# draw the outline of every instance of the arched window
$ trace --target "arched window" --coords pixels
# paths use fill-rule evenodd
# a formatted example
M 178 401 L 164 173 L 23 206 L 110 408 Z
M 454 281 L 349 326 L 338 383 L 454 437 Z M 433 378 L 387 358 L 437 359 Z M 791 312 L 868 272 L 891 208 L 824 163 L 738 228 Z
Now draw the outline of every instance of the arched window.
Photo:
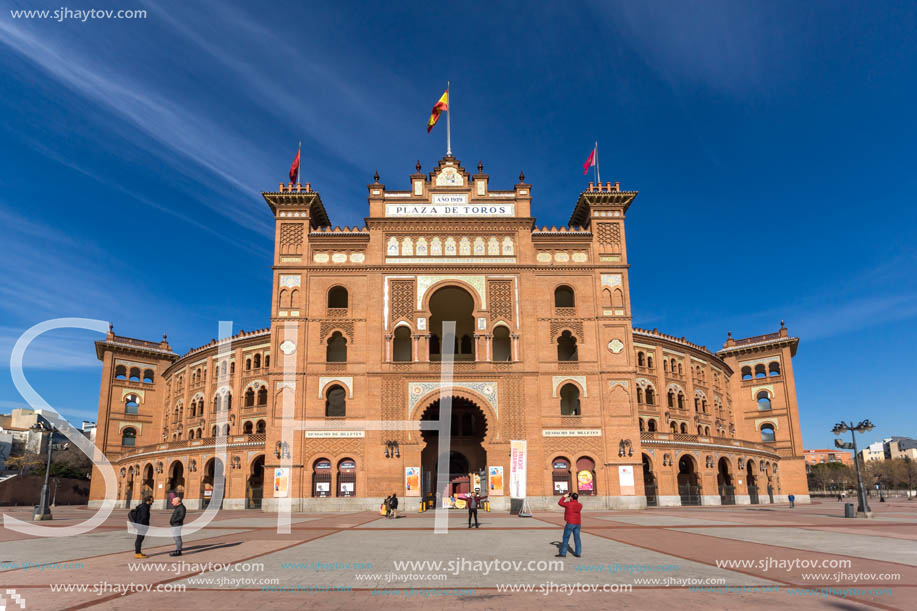
M 706 399 L 702 399 L 701 403 L 701 407 L 702 413 L 706 414 L 707 412 L 707 403 Z
M 344 287 L 336 286 L 331 289 L 328 294 L 328 308 L 348 308 L 348 292 Z
M 640 351 L 637 354 L 637 362 L 638 366 L 642 367 L 645 366 L 645 356 L 644 352 Z
M 670 425 L 670 426 L 672 433 L 678 433 L 678 426 L 676 422 L 672 422 Z
M 756 396 L 758 409 L 760 411 L 768 411 L 772 409 L 771 401 L 768 392 L 763 390 L 758 392 Z
M 695 411 L 699 412 L 700 410 L 700 398 L 696 396 L 695 395 L 694 403 Z
M 405 362 L 412 361 L 412 345 L 411 330 L 407 327 L 402 325 L 396 328 L 394 335 L 392 349 L 392 356 L 394 361 Z
M 355 496 L 356 473 L 355 470 L 355 461 L 348 458 L 340 460 L 338 464 L 337 483 L 337 496 L 342 497 L 350 497 Z
M 556 308 L 567 307 L 575 307 L 575 301 L 574 292 L 572 288 L 568 286 L 560 286 L 555 289 L 554 296 L 554 304 Z
M 653 358 L 650 354 L 647 357 L 647 368 L 649 369 L 653 369 L 654 367 Z
M 683 365 L 680 363 L 679 362 L 677 366 L 678 370 L 678 374 L 680 375 L 683 375 Z
M 234 361 L 230 363 L 230 374 L 234 374 L 235 370 L 235 363 Z M 225 375 L 226 373 L 225 366 L 225 362 L 222 367 L 222 374 Z
M 132 428 L 125 428 L 122 432 L 121 446 L 126 447 L 134 447 L 136 444 L 136 430 Z
M 252 366 L 252 362 L 251 358 L 246 358 L 245 363 L 245 367 L 246 371 L 251 370 Z
M 228 411 L 232 409 L 232 397 L 231 392 L 227 392 L 225 395 L 224 400 L 224 409 Z
M 270 355 L 268 354 L 267 353 L 264 357 L 264 366 L 265 368 L 269 368 L 270 366 Z
M 192 430 L 189 430 L 188 437 L 189 440 L 193 440 L 194 438 L 195 433 L 194 429 L 190 429 Z
M 580 416 L 580 406 L 579 389 L 575 384 L 568 383 L 563 386 L 560 391 L 561 403 L 561 416 Z
M 130 373 L 129 378 L 130 381 L 139 382 L 141 378 L 140 377 L 140 369 L 136 367 L 130 369 Z
M 657 430 L 657 424 L 655 419 L 649 419 L 647 423 L 647 428 L 649 432 L 656 432 Z
M 663 360 L 663 367 L 665 372 L 668 372 L 668 361 L 664 359 Z
M 493 332 L 492 343 L 492 361 L 503 362 L 512 360 L 512 354 L 510 333 L 508 328 L 502 325 L 496 327 Z
M 681 423 L 680 428 L 680 432 L 683 434 L 687 434 L 688 431 L 686 423 Z
M 313 465 L 313 476 L 312 497 L 327 497 L 331 496 L 331 464 L 330 460 L 324 459 L 318 459 Z
M 152 369 L 146 369 L 143 374 L 143 382 L 146 383 L 153 383 L 154 381 L 154 373 Z
M 563 457 L 557 457 L 552 462 L 552 477 L 554 493 L 555 496 L 562 496 L 572 491 L 570 488 L 570 464 L 569 460 Z
M 266 429 L 266 422 L 263 420 L 259 420 L 256 424 L 256 433 L 261 434 L 265 433 Z
M 243 428 L 243 433 L 246 434 L 251 434 L 253 431 L 253 425 L 251 421 L 248 421 L 244 423 Z
M 261 366 L 261 355 L 259 354 L 255 354 L 253 358 L 253 367 L 258 370 Z
M 213 427 L 212 425 L 211 435 L 212 437 L 216 437 L 217 435 L 217 427 L 215 424 Z
M 254 389 L 250 387 L 246 391 L 244 397 L 244 406 L 249 407 L 254 406 L 255 398 L 255 393 Z
M 775 431 L 773 425 L 769 424 L 763 424 L 760 429 L 761 439 L 762 442 L 775 442 Z
M 677 372 L 678 370 L 677 366 L 676 361 L 673 357 L 670 361 L 670 370 L 673 374 Z
M 644 432 L 645 428 L 644 420 L 642 418 L 640 419 L 639 420 L 639 430 L 640 432 Z
M 220 364 L 220 374 L 221 376 L 225 376 L 227 372 L 226 366 L 226 362 L 224 360 L 224 362 Z
M 655 405 L 655 389 L 651 386 L 647 386 L 645 391 L 646 405 Z
M 683 393 L 679 392 L 677 398 L 677 405 L 679 409 L 684 409 L 685 407 L 685 397 Z
M 763 364 L 759 364 L 755 366 L 755 378 L 762 378 L 766 377 L 766 369 L 764 365 Z
M 705 426 L 704 429 L 704 434 L 705 436 L 709 436 L 710 435 L 710 431 L 709 426 Z
M 224 436 L 228 436 L 230 433 L 230 425 L 228 424 L 224 424 L 223 427 L 223 434 Z
M 578 361 L 577 344 L 577 339 L 566 329 L 557 340 L 557 347 L 558 361 Z
M 340 331 L 336 331 L 327 339 L 326 360 L 328 362 L 347 362 L 347 342 Z
M 326 417 L 346 417 L 346 391 L 341 385 L 332 385 L 326 392 Z
M 258 405 L 263 406 L 267 404 L 268 396 L 268 391 L 266 386 L 261 386 L 258 392 Z
M 777 361 L 769 363 L 768 369 L 769 371 L 769 376 L 780 376 L 780 365 Z
M 667 406 L 671 408 L 675 408 L 675 394 L 673 390 L 669 390 L 667 394 Z
M 741 368 L 741 376 L 742 380 L 749 380 L 753 378 L 752 371 L 749 366 L 745 366 Z
M 215 414 L 215 412 L 219 412 L 220 408 L 221 400 L 219 395 L 215 395 L 213 399 L 213 406 L 212 410 Z
M 643 389 L 638 386 L 636 390 L 636 396 L 638 405 L 639 404 L 643 404 L 644 400 L 643 399 Z M 642 419 L 641 422 L 642 424 Z
M 125 413 L 131 414 L 135 414 L 139 413 L 139 408 L 140 400 L 137 394 L 127 394 L 124 399 L 125 402 L 124 407 Z
M 126 367 L 123 365 L 118 365 L 115 369 L 115 379 L 122 380 L 126 379 L 127 375 L 126 374 Z

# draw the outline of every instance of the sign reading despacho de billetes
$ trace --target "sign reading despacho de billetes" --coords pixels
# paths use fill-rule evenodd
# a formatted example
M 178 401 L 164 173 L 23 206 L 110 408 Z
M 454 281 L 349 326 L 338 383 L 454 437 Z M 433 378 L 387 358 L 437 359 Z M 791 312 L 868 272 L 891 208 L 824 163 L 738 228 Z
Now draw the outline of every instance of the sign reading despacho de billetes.
M 515 215 L 514 204 L 496 203 L 469 203 L 467 194 L 433 194 L 430 204 L 399 203 L 397 204 L 385 204 L 385 217 L 429 217 L 433 216 L 446 217 L 485 217 L 489 216 L 510 217 Z

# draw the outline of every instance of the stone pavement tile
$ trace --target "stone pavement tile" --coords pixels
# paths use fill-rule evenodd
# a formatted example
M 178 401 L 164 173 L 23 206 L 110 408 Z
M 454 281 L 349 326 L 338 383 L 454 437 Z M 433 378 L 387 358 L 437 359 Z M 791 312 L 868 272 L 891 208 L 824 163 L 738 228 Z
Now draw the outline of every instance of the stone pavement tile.
M 215 519 L 210 525 L 222 528 L 230 527 L 249 528 L 263 528 L 276 527 L 278 522 L 275 514 L 267 517 L 234 517 L 227 519 Z M 298 515 L 293 515 L 290 520 L 291 524 L 297 524 L 321 519 L 321 516 L 314 516 L 306 517 Z
M 63 562 L 99 555 L 126 552 L 133 549 L 135 537 L 124 529 L 119 531 L 106 530 L 79 535 L 74 537 L 56 538 L 45 537 L 5 542 L 0 545 L 0 560 L 22 563 L 30 562 L 35 564 Z M 237 530 L 208 528 L 184 538 L 185 543 L 192 543 L 199 540 L 236 534 L 243 531 Z M 144 543 L 145 550 L 171 541 L 171 538 L 147 537 Z
M 415 516 L 405 516 L 394 519 L 388 519 L 380 516 L 380 519 L 358 526 L 362 529 L 396 528 L 403 529 L 422 529 L 433 530 L 435 525 L 434 513 L 430 512 Z M 481 530 L 492 528 L 531 528 L 535 526 L 554 526 L 536 519 L 522 518 L 515 516 L 498 515 L 485 512 L 479 513 L 478 520 Z M 460 528 L 468 530 L 468 521 L 467 512 L 450 511 L 448 515 L 449 529 Z
M 663 573 L 681 578 L 724 578 L 728 584 L 751 585 L 770 583 L 767 579 L 744 575 L 705 564 L 682 560 L 588 534 L 583 535 L 583 559 L 575 559 L 571 553 L 564 559 L 555 558 L 561 532 L 530 531 L 510 529 L 501 531 L 453 530 L 443 536 L 428 532 L 393 532 L 363 530 L 339 532 L 320 539 L 259 557 L 256 561 L 264 564 L 264 571 L 252 571 L 245 576 L 253 578 L 278 578 L 281 586 L 401 587 L 493 587 L 506 583 L 541 583 L 549 580 L 558 583 L 633 583 L 634 575 L 624 572 L 584 571 L 585 565 L 623 563 L 649 565 L 677 565 L 678 571 Z M 395 561 L 442 562 L 440 570 L 429 566 L 396 570 Z M 501 560 L 501 567 L 488 569 L 472 564 L 479 561 L 489 562 Z M 233 578 L 231 570 L 206 574 L 213 578 Z M 304 563 L 311 566 L 301 569 L 280 568 L 283 563 Z M 372 566 L 365 569 L 353 569 L 340 566 L 355 563 Z M 562 569 L 551 569 L 547 562 L 562 561 Z M 543 566 L 528 566 L 529 561 L 547 561 Z M 314 570 L 311 563 L 323 563 L 321 570 Z M 503 562 L 520 562 L 517 569 Z M 331 568 L 332 563 L 340 563 L 339 567 Z
M 683 517 L 658 514 L 639 514 L 637 515 L 603 516 L 595 516 L 599 519 L 625 524 L 648 526 L 681 526 L 694 525 L 698 526 L 709 525 L 735 525 L 737 522 L 705 518 Z
M 852 566 L 842 569 L 782 568 L 754 566 L 734 571 L 773 580 L 785 586 L 800 586 L 813 585 L 839 587 L 849 587 L 854 585 L 861 587 L 891 588 L 892 594 L 888 596 L 872 596 L 872 600 L 887 606 L 898 608 L 912 607 L 915 593 L 914 586 L 917 582 L 917 569 L 905 565 L 862 558 L 851 558 L 829 546 L 822 548 L 834 552 L 778 547 L 779 543 L 769 544 L 758 544 L 734 538 L 719 538 L 715 533 L 724 529 L 669 529 L 663 535 L 638 529 L 630 530 L 601 531 L 600 535 L 619 541 L 656 550 L 680 558 L 702 562 L 740 560 L 757 562 L 771 560 L 782 562 L 805 560 L 851 560 Z M 834 574 L 840 571 L 844 573 L 900 574 L 900 580 L 883 580 L 868 584 L 859 581 L 854 584 L 835 579 L 825 583 L 805 578 L 804 574 Z M 797 541 L 804 531 L 786 529 L 797 535 L 791 541 Z M 693 531 L 711 531 L 713 535 L 700 534 Z M 898 548 L 904 547 L 908 542 L 897 541 Z M 752 529 L 757 533 L 763 529 Z M 833 537 L 838 541 L 844 537 Z
M 455 611 L 459 609 L 518 609 L 549 608 L 553 611 L 586 611 L 594 609 L 635 610 L 664 609 L 673 607 L 673 596 L 677 596 L 678 611 L 709 611 L 713 609 L 734 609 L 772 611 L 777 606 L 787 606 L 806 611 L 812 610 L 855 611 L 873 608 L 858 602 L 835 597 L 793 596 L 786 593 L 695 593 L 662 588 L 658 589 L 641 589 L 628 593 L 582 593 L 566 594 L 518 593 L 510 594 L 478 589 L 473 596 L 384 596 L 366 591 L 310 593 L 295 592 L 283 593 L 267 593 L 256 590 L 225 592 L 193 590 L 180 593 L 146 593 L 105 600 L 90 608 L 102 611 L 136 611 L 140 609 L 197 610 L 225 606 L 241 609 L 261 608 L 282 611 L 307 608 L 323 611 L 350 611 L 354 609 L 378 610 L 387 608 Z
M 836 534 L 812 529 L 776 528 L 759 528 L 751 529 L 738 527 L 736 528 L 690 528 L 677 530 L 714 537 L 789 548 L 797 550 L 819 551 L 830 553 L 917 566 L 917 548 L 907 541 L 870 534 L 849 534 L 841 536 Z
M 840 534 L 866 535 L 869 536 L 873 535 L 897 539 L 917 541 L 917 525 L 892 525 L 868 523 L 864 523 L 864 521 L 859 521 L 847 526 L 820 526 L 806 527 L 809 529 Z

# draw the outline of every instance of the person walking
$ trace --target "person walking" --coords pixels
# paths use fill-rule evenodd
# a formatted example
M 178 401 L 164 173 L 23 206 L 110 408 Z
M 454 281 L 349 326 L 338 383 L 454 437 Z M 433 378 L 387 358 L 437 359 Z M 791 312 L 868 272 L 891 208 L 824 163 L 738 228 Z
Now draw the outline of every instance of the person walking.
M 384 510 L 384 514 L 387 519 L 390 515 L 391 509 L 390 503 L 391 499 L 390 495 L 389 497 L 386 497 L 383 503 Z
M 566 557 L 570 535 L 573 534 L 575 549 L 574 556 L 578 558 L 581 557 L 581 540 L 580 536 L 581 526 L 581 518 L 582 504 L 578 502 L 578 493 L 569 493 L 561 497 L 558 504 L 564 508 L 564 515 L 565 525 L 560 552 L 555 557 Z
M 182 556 L 182 543 L 181 530 L 186 514 L 186 509 L 182 502 L 181 496 L 174 496 L 172 500 L 173 512 L 170 518 L 170 526 L 172 530 L 172 537 L 176 547 L 175 551 L 171 552 L 169 556 Z
M 146 496 L 139 505 L 129 512 L 128 516 L 128 520 L 132 523 L 137 534 L 135 540 L 135 552 L 134 556 L 137 560 L 149 557 L 142 553 L 142 543 L 150 523 L 150 507 L 153 500 L 152 496 Z
M 480 488 L 475 488 L 474 493 L 463 495 L 466 499 L 468 511 L 468 529 L 472 528 L 472 516 L 474 519 L 474 527 L 479 529 L 478 510 L 483 500 L 487 498 L 487 496 L 481 496 L 480 492 Z
M 398 515 L 396 515 L 399 502 L 396 493 L 393 493 L 389 499 L 389 503 L 390 511 L 389 518 L 396 519 Z
M 790 509 L 793 509 L 795 506 L 795 497 L 793 494 L 789 494 L 791 495 L 788 495 L 789 505 L 790 503 Z

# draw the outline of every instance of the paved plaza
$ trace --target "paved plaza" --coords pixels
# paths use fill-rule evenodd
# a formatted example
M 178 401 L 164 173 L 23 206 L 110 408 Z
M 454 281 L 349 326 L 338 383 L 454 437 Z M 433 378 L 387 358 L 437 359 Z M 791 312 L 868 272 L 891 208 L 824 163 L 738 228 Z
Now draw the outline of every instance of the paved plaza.
M 875 520 L 843 519 L 843 504 L 827 500 L 791 509 L 787 505 L 656 509 L 643 511 L 589 513 L 583 517 L 583 558 L 556 558 L 563 522 L 561 512 L 536 513 L 532 519 L 482 512 L 480 529 L 468 530 L 465 512 L 452 511 L 447 534 L 434 534 L 434 513 L 409 513 L 391 521 L 369 512 L 341 514 L 294 514 L 291 534 L 277 534 L 274 514 L 223 510 L 204 530 L 186 537 L 183 557 L 170 557 L 171 539 L 147 539 L 145 560 L 133 559 L 133 536 L 125 531 L 125 511 L 115 511 L 103 526 L 88 534 L 65 538 L 34 538 L 0 528 L 0 593 L 6 592 L 6 610 L 21 608 L 8 591 L 14 590 L 27 609 L 169 609 L 238 608 L 286 609 L 427 608 L 433 609 L 530 607 L 655 609 L 674 604 L 680 609 L 773 608 L 781 604 L 801 608 L 913 608 L 917 590 L 917 502 L 874 503 Z M 56 508 L 53 526 L 75 524 L 92 514 L 86 508 Z M 153 525 L 166 526 L 169 511 L 154 511 Z M 7 508 L 2 512 L 25 520 L 30 516 L 22 508 Z M 201 514 L 190 512 L 186 524 Z

